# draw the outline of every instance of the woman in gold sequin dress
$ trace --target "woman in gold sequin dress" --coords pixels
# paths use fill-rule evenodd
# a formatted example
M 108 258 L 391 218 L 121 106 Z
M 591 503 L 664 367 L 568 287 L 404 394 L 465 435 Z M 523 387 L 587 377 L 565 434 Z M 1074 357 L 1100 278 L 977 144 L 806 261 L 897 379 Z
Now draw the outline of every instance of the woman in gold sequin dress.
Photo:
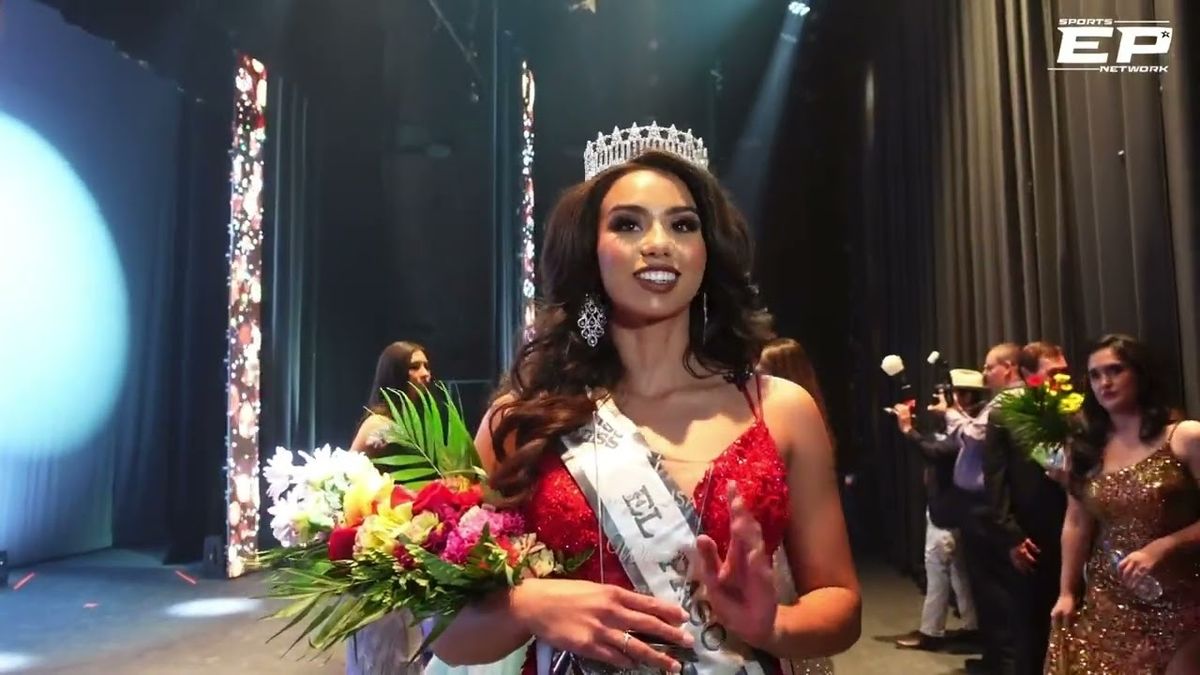
M 1104 675 L 1179 674 L 1200 672 L 1196 657 L 1200 644 L 1200 439 L 1200 423 L 1191 420 L 1170 425 L 1164 390 L 1143 344 L 1125 335 L 1103 337 L 1088 359 L 1089 389 L 1083 409 L 1087 432 L 1073 450 L 1068 478 L 1071 496 L 1062 537 L 1061 595 L 1052 612 L 1054 623 L 1045 675 Z M 1086 583 L 1086 592 L 1079 607 L 1078 592 Z

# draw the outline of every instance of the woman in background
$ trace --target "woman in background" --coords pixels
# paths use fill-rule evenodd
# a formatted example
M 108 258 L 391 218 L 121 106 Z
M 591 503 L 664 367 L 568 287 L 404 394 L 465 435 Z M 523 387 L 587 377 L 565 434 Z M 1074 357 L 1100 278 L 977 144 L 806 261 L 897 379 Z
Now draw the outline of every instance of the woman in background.
M 790 338 L 776 338 L 767 343 L 761 353 L 758 368 L 760 373 L 783 378 L 803 387 L 812 397 L 828 430 L 828 417 L 825 404 L 813 365 L 806 351 L 800 343 Z
M 1051 614 L 1054 625 L 1045 670 L 1046 675 L 1106 673 L 1162 673 L 1177 675 L 1200 673 L 1200 502 L 1200 423 L 1191 420 L 1171 424 L 1165 389 L 1146 347 L 1131 336 L 1112 335 L 1102 338 L 1088 356 L 1088 386 L 1083 407 L 1085 430 L 1071 450 L 1067 477 L 1069 502 L 1062 534 L 1062 562 L 1060 596 Z M 1079 594 L 1086 583 L 1086 590 L 1079 607 Z
M 390 414 L 382 391 L 394 389 L 402 391 L 415 398 L 417 388 L 426 389 L 432 378 L 427 350 L 417 342 L 399 341 L 391 344 L 383 350 L 378 359 L 376 370 L 366 405 L 367 412 L 351 445 L 351 450 L 363 452 L 370 456 L 383 446 L 378 434 L 390 420 Z
M 385 448 L 379 434 L 391 419 L 382 391 L 386 389 L 396 389 L 414 397 L 418 388 L 426 388 L 432 379 L 426 348 L 414 342 L 400 341 L 387 346 L 380 355 L 366 406 L 367 412 L 351 445 L 351 450 L 373 456 Z M 408 665 L 412 653 L 422 642 L 422 633 L 419 627 L 409 625 L 410 617 L 405 611 L 390 614 L 358 631 L 347 643 L 346 675 L 417 675 L 422 669 L 421 661 Z
M 796 340 L 789 338 L 775 338 L 767 343 L 762 350 L 756 369 L 758 373 L 788 380 L 799 385 L 810 394 L 819 412 L 829 438 L 832 443 L 834 438 L 829 422 L 825 404 L 813 365 L 804 347 Z M 799 599 L 784 550 L 779 548 L 773 558 L 773 566 L 780 603 L 793 604 Z M 826 657 L 791 663 L 791 675 L 833 673 L 832 661 Z

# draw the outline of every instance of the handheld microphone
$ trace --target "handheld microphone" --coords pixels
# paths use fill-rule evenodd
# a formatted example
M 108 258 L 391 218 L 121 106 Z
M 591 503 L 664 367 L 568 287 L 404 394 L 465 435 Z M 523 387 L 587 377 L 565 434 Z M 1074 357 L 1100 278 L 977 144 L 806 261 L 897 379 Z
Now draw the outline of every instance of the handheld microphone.
M 927 362 L 935 368 L 935 377 L 938 383 L 934 385 L 934 394 L 932 398 L 932 404 L 939 404 L 939 395 L 943 401 L 950 403 L 952 399 L 953 387 L 949 365 L 942 357 L 939 351 L 933 350 L 927 358 Z
M 915 392 L 907 379 L 903 360 L 900 356 L 893 354 L 888 354 L 881 363 L 881 368 L 885 374 L 900 382 L 900 403 L 914 407 L 916 400 Z M 891 408 L 884 408 L 885 412 L 889 414 L 895 414 Z

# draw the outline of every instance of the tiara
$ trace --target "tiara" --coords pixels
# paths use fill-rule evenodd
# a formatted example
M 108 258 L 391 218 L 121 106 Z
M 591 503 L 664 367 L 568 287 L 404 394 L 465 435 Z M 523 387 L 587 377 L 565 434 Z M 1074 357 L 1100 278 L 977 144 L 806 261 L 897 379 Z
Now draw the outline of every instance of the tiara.
M 636 123 L 627 129 L 614 128 L 610 135 L 598 134 L 596 140 L 587 142 L 584 154 L 585 181 L 613 166 L 627 162 L 645 152 L 654 150 L 673 154 L 703 169 L 708 169 L 708 151 L 702 139 L 694 136 L 691 131 L 681 132 L 673 125 L 668 128 L 658 126 L 656 122 L 647 127 L 639 127 Z

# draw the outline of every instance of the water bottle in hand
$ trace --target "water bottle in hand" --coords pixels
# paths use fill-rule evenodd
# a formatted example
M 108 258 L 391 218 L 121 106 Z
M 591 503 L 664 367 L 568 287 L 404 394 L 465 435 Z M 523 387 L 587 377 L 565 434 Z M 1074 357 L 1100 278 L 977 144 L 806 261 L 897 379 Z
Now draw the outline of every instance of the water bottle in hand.
M 1153 576 L 1147 575 L 1139 579 L 1134 585 L 1131 590 L 1138 599 L 1144 602 L 1156 602 L 1162 595 L 1163 591 L 1160 583 Z M 1108 554 L 1108 558 L 1112 572 L 1116 578 L 1121 579 L 1119 564 L 1127 555 L 1123 550 L 1106 547 Z

